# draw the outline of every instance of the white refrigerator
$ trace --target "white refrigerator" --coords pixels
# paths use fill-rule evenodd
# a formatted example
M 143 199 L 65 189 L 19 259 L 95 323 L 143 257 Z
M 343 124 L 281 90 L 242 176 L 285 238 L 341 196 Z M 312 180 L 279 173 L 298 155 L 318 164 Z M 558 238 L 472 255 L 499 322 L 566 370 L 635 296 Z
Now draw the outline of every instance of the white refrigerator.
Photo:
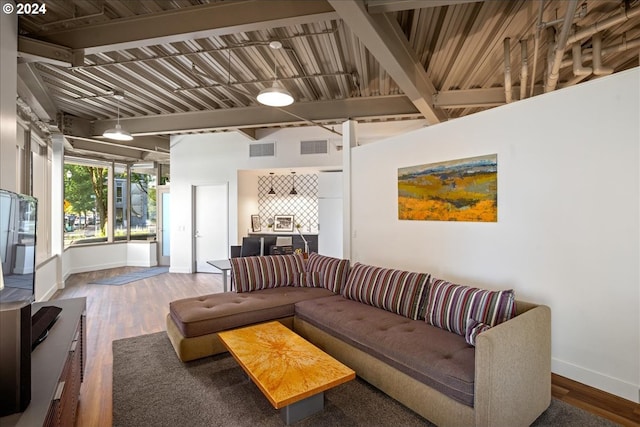
M 343 258 L 343 190 L 342 171 L 335 172 L 320 172 L 318 176 L 318 221 L 319 225 L 318 244 L 318 254 L 339 258 Z

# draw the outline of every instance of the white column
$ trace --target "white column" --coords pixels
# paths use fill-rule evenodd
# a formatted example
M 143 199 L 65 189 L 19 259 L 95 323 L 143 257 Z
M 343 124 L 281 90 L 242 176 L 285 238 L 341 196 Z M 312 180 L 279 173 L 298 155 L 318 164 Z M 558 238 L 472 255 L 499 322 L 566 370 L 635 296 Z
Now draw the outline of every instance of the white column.
M 51 231 L 52 255 L 62 255 L 64 248 L 64 230 L 63 226 L 64 222 L 64 136 L 61 134 L 53 134 L 51 138 L 52 140 L 51 181 Z
M 17 17 L 15 13 L 8 14 L 0 12 L 0 62 L 1 66 L 0 73 L 0 188 L 16 192 L 20 191 L 18 179 L 18 158 L 16 148 L 16 105 L 17 83 L 17 36 L 18 32 Z
M 108 242 L 114 242 L 115 218 L 116 218 L 115 211 L 115 206 L 114 202 L 115 198 L 115 188 L 114 184 L 115 168 L 115 164 L 113 161 L 108 168 L 108 176 L 107 195 L 108 199 L 107 208 L 107 225 L 106 229 L 107 239 Z
M 355 237 L 355 230 L 352 230 L 351 215 L 351 162 L 352 148 L 357 147 L 357 121 L 349 120 L 342 124 L 343 160 L 343 257 L 352 259 L 353 255 L 351 252 L 351 239 Z
M 128 242 L 131 236 L 131 222 L 132 200 L 132 196 L 131 191 L 132 187 L 131 182 L 131 165 L 127 164 L 126 167 L 126 189 L 123 190 L 126 192 L 126 206 L 127 208 L 125 212 L 123 212 L 123 218 L 126 219 L 126 236 Z

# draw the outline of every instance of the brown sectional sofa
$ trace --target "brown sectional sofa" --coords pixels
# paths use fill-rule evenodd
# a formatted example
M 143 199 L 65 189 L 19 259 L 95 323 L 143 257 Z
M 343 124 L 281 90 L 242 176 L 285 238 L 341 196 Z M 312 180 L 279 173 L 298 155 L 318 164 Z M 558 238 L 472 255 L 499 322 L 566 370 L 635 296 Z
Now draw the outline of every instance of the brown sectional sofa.
M 186 361 L 226 351 L 217 337 L 217 332 L 266 321 L 278 320 L 356 371 L 357 375 L 437 425 L 448 426 L 528 426 L 549 406 L 551 397 L 550 348 L 550 311 L 548 307 L 517 301 L 515 317 L 491 327 L 476 336 L 475 346 L 468 344 L 467 337 L 428 323 L 429 298 L 436 300 L 434 282 L 428 275 L 357 265 L 349 271 L 349 262 L 312 254 L 307 263 L 293 255 L 232 260 L 232 271 L 238 292 L 207 295 L 171 302 L 167 321 L 168 334 L 179 358 Z

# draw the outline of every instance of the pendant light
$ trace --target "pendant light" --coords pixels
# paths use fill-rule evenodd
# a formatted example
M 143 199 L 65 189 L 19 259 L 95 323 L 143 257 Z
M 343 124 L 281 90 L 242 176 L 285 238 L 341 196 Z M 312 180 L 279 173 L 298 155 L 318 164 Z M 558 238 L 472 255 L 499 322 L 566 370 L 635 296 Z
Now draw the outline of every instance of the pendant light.
M 119 112 L 120 100 L 124 98 L 123 92 L 119 91 L 114 91 L 114 97 L 117 101 L 117 122 L 114 128 L 111 128 L 104 131 L 103 136 L 107 138 L 119 141 L 130 141 L 133 139 L 132 135 L 121 127 L 120 122 L 120 114 Z
M 258 102 L 264 105 L 276 107 L 281 107 L 291 105 L 294 101 L 293 96 L 281 85 L 277 79 L 277 67 L 274 56 L 274 80 L 273 85 L 269 88 L 261 90 L 257 97 Z M 282 43 L 278 41 L 272 41 L 269 45 L 271 49 L 276 50 L 282 48 Z
M 291 105 L 294 101 L 292 95 L 284 88 L 280 84 L 276 79 L 273 84 L 270 88 L 264 89 L 258 94 L 257 99 L 261 104 L 268 106 L 277 107 L 281 107 Z
M 270 189 L 268 193 L 266 194 L 270 195 L 274 195 L 277 193 L 274 191 L 273 184 L 273 177 L 274 173 L 272 172 L 270 172 Z
M 292 171 L 292 182 L 293 180 L 292 188 L 289 194 L 292 195 L 296 195 L 298 194 L 295 188 L 295 171 Z

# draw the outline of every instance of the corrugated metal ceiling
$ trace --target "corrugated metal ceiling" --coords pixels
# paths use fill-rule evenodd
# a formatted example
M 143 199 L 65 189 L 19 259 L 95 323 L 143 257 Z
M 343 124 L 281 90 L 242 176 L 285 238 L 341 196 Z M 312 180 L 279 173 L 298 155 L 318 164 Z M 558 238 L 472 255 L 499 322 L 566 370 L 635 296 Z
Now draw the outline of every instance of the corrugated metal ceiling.
M 20 94 L 23 98 L 41 100 L 44 110 L 61 122 L 59 112 L 66 118 L 64 133 L 87 138 L 98 138 L 102 130 L 113 125 L 119 110 L 123 126 L 136 135 L 154 135 L 219 130 L 243 130 L 250 138 L 255 127 L 338 123 L 349 117 L 364 120 L 393 120 L 424 117 L 424 105 L 404 95 L 410 89 L 424 94 L 436 117 L 457 118 L 504 103 L 505 68 L 504 39 L 510 37 L 511 77 L 514 87 L 514 101 L 518 100 L 522 66 L 522 44 L 526 44 L 527 95 L 540 93 L 546 78 L 547 56 L 556 43 L 552 36 L 560 31 L 569 1 L 404 1 L 370 0 L 355 17 L 335 1 L 199 1 L 49 0 L 45 15 L 19 17 L 19 52 L 23 62 L 18 72 L 30 94 Z M 640 29 L 639 14 L 601 31 L 604 65 L 616 72 L 638 66 Z M 640 8 L 640 1 L 587 1 L 579 2 L 572 21 L 575 31 Z M 270 86 L 276 76 L 297 100 L 293 106 L 277 111 L 259 105 L 254 98 L 260 90 Z M 560 73 L 560 88 L 598 77 L 573 75 L 569 46 Z M 580 40 L 585 66 L 591 66 L 592 36 Z M 389 41 L 395 30 L 405 37 L 406 53 Z M 199 17 L 216 17 L 211 29 L 198 22 Z M 402 65 L 409 59 L 418 64 L 416 73 Z M 126 96 L 120 103 L 112 96 L 115 90 L 123 90 Z M 36 53 L 30 41 L 50 43 Z M 275 51 L 268 46 L 273 39 L 282 42 L 283 48 Z M 434 93 L 422 89 L 420 78 L 433 85 Z M 372 29 L 377 37 L 361 37 Z M 405 71 L 398 78 L 397 64 Z M 41 90 L 34 89 L 33 81 L 40 83 Z M 392 23 L 386 31 L 384 19 Z M 407 82 L 414 74 L 417 82 Z M 632 49 L 619 47 L 631 43 Z

